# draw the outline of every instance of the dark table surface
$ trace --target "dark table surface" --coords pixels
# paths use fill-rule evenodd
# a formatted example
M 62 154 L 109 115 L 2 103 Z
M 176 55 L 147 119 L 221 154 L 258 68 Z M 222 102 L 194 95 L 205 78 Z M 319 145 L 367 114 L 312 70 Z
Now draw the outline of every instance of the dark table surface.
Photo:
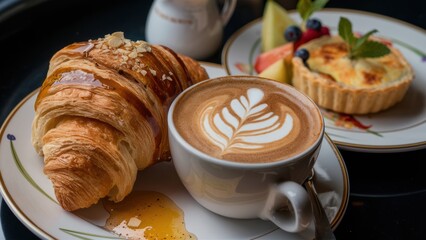
M 69 43 L 95 38 L 119 30 L 124 31 L 129 39 L 144 39 L 144 33 L 146 17 L 152 1 L 138 0 L 106 1 L 94 0 L 90 1 L 74 0 L 0 0 L 0 43 L 1 49 L 0 94 L 0 122 L 4 121 L 8 114 L 21 99 L 40 86 L 45 75 L 50 57 L 58 50 Z M 335 231 L 336 239 L 426 239 L 426 182 L 423 169 L 426 158 L 426 150 L 422 150 L 399 153 L 363 153 L 340 150 L 346 163 L 350 180 L 350 197 L 348 207 L 342 221 Z M 426 0 L 385 0 L 331 0 L 326 7 L 357 9 L 377 13 L 399 19 L 425 29 L 426 25 Z M 223 43 L 237 30 L 250 21 L 260 17 L 263 11 L 264 1 L 246 0 L 239 0 L 237 9 L 226 28 Z M 1 207 L 1 221 L 6 239 L 37 239 L 13 214 L 3 200 Z M 221 63 L 220 48 L 215 55 L 202 61 Z M 281 1 L 288 7 L 292 7 L 290 1 Z

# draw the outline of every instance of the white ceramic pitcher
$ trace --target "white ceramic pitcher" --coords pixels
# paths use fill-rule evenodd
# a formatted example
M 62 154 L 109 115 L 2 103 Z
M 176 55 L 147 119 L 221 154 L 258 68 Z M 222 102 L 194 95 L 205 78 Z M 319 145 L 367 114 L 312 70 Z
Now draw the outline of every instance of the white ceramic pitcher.
M 237 0 L 225 0 L 222 10 L 219 11 L 216 0 L 155 0 L 153 3 L 149 12 L 146 24 L 146 40 L 151 43 L 164 45 L 179 53 L 198 59 L 203 59 L 213 54 L 221 44 L 223 33 L 223 29 L 233 14 Z

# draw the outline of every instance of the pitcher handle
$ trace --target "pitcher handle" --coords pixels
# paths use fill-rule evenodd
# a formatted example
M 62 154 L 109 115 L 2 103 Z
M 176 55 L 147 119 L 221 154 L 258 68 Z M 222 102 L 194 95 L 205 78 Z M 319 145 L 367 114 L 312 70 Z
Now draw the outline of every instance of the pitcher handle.
M 237 0 L 225 0 L 221 13 L 221 18 L 223 26 L 227 25 L 234 11 L 236 6 Z

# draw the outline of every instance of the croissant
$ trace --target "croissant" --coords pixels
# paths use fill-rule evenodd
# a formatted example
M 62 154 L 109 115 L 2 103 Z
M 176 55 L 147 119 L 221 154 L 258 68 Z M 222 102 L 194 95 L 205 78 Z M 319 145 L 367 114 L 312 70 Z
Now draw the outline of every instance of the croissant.
M 116 202 L 120 201 L 132 190 L 138 170 L 142 170 L 160 161 L 170 160 L 167 130 L 167 111 L 174 98 L 184 89 L 193 84 L 208 78 L 205 69 L 189 57 L 177 54 L 167 47 L 151 45 L 143 41 L 132 41 L 125 38 L 123 32 L 117 32 L 98 39 L 72 44 L 58 51 L 51 59 L 48 71 L 35 103 L 35 115 L 32 127 L 32 143 L 37 153 L 44 157 L 44 172 L 52 182 L 57 200 L 65 210 L 70 211 L 88 207 L 105 197 Z

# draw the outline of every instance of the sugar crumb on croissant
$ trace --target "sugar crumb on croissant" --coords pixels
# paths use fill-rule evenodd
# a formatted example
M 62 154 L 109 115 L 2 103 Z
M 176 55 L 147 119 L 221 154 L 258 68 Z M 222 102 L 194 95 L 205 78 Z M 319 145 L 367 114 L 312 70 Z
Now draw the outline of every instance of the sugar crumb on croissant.
M 169 106 L 176 96 L 186 88 L 193 84 L 208 78 L 206 71 L 200 64 L 190 58 L 176 53 L 164 46 L 151 45 L 143 41 L 132 41 L 125 38 L 123 32 L 116 32 L 99 39 L 72 44 L 58 51 L 51 59 L 48 72 L 35 103 L 35 115 L 32 128 L 32 143 L 36 151 L 45 158 L 44 172 L 52 181 L 57 199 L 64 209 L 70 211 L 91 206 L 107 195 L 112 201 L 121 201 L 132 189 L 137 172 L 157 162 L 170 159 L 168 142 L 166 117 Z

